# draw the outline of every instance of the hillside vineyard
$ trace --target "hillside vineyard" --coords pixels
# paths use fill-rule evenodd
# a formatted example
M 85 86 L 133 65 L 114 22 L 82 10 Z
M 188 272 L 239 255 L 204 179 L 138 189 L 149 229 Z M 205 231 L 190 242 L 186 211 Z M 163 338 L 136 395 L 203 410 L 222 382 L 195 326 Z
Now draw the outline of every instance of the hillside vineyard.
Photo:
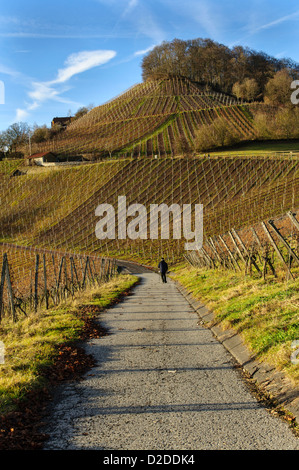
M 116 208 L 119 196 L 126 196 L 126 205 L 141 204 L 148 209 L 151 204 L 180 204 L 203 204 L 203 244 L 211 237 L 226 233 L 232 229 L 239 230 L 271 217 L 278 217 L 299 207 L 298 185 L 299 173 L 298 157 L 255 157 L 245 158 L 231 157 L 150 158 L 110 160 L 71 167 L 52 168 L 13 177 L 0 175 L 0 191 L 1 209 L 0 224 L 1 230 L 0 257 L 8 260 L 11 284 L 15 298 L 32 299 L 32 292 L 38 292 L 42 298 L 45 288 L 43 284 L 44 273 L 47 273 L 47 283 L 52 282 L 54 288 L 60 279 L 83 279 L 95 272 L 109 275 L 114 266 L 112 258 L 123 258 L 153 265 L 164 255 L 171 263 L 182 260 L 189 252 L 184 251 L 185 238 L 177 239 L 173 238 L 173 219 L 170 211 L 170 239 L 152 239 L 148 238 L 100 239 L 96 238 L 96 226 L 99 219 L 96 215 L 96 208 L 101 204 L 108 204 Z M 8 291 L 5 283 L 5 305 L 9 305 Z
M 240 104 L 234 97 L 224 94 L 206 90 L 187 79 L 176 77 L 172 78 L 152 80 L 136 85 L 115 99 L 101 106 L 94 108 L 84 116 L 71 123 L 66 129 L 51 140 L 41 144 L 35 144 L 32 152 L 52 151 L 64 156 L 71 156 L 82 155 L 90 159 L 97 159 L 109 156 L 128 157 L 142 157 L 167 156 L 171 157 L 194 151 L 194 141 L 198 130 L 218 119 L 227 126 L 227 130 L 233 133 L 240 140 L 250 140 L 255 138 L 255 132 L 252 122 L 250 108 L 262 107 L 266 110 L 267 106 L 263 104 Z
M 151 204 L 203 204 L 204 222 L 204 238 L 218 234 L 234 228 L 238 229 L 269 217 L 279 216 L 289 210 L 294 210 L 299 204 L 298 186 L 299 168 L 297 157 L 258 157 L 242 158 L 206 157 L 183 159 L 126 159 L 102 162 L 29 174 L 12 179 L 2 176 L 1 181 L 1 238 L 3 242 L 69 251 L 96 253 L 138 253 L 149 256 L 158 256 L 158 251 L 174 252 L 177 256 L 181 256 L 181 247 L 178 240 L 128 240 L 98 240 L 95 235 L 95 227 L 98 220 L 95 214 L 96 206 L 107 203 L 117 207 L 118 196 L 126 196 L 127 204 L 140 203 L 147 207 Z

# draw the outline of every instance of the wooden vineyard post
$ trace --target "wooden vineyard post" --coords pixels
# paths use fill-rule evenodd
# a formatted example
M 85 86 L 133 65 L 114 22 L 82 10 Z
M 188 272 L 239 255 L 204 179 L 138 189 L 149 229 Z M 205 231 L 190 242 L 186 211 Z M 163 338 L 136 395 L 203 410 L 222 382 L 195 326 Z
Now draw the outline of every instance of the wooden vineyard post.
M 240 272 L 241 271 L 240 267 L 237 261 L 233 255 L 231 251 L 225 242 L 221 235 L 218 236 L 224 245 L 232 260 L 234 266 L 235 264 L 238 268 Z M 235 270 L 235 267 L 234 268 Z
M 63 282 L 65 282 L 63 291 L 64 293 L 64 297 L 67 298 L 68 288 L 69 287 L 68 284 L 67 267 L 67 259 L 65 256 L 64 267 L 64 277 L 65 281 Z
M 213 259 L 209 256 L 206 250 L 202 247 L 201 250 L 207 260 L 208 264 L 209 264 L 209 268 L 211 269 L 215 268 L 215 264 Z
M 230 268 L 235 269 L 234 265 L 233 265 L 231 260 L 229 256 L 228 258 L 224 251 L 223 252 L 223 248 L 220 244 L 217 238 L 217 236 L 215 236 L 213 241 L 213 245 L 217 251 L 217 246 L 219 249 L 220 253 L 219 255 L 221 259 L 221 263 L 223 267 L 228 269 Z M 212 241 L 212 238 L 211 239 Z
M 38 279 L 39 261 L 39 254 L 36 254 L 35 274 L 34 294 L 34 307 L 35 311 L 37 311 L 38 303 Z
M 72 257 L 70 257 L 70 267 L 71 283 L 71 288 L 70 286 L 72 297 L 74 294 L 74 274 L 73 270 Z
M 96 267 L 94 259 L 92 260 L 94 271 L 94 278 L 97 283 L 98 285 L 99 283 L 98 275 L 97 272 Z
M 289 211 L 287 214 L 294 225 L 299 231 L 299 223 L 293 214 L 292 211 Z
M 62 268 L 64 263 L 65 257 L 63 256 L 61 260 L 60 266 L 59 268 L 59 272 L 58 276 L 56 290 L 57 288 L 57 293 L 56 300 L 57 298 L 57 303 L 59 303 L 60 296 L 59 295 L 59 289 L 62 273 Z
M 74 283 L 75 285 L 74 276 L 75 275 L 76 282 L 76 286 L 79 286 L 78 276 L 76 266 L 74 260 L 74 259 L 71 255 L 70 260 L 71 276 L 72 290 L 72 294 L 74 294 Z
M 259 274 L 261 272 L 258 265 L 257 264 L 252 253 L 249 252 L 247 248 L 238 234 L 235 230 L 236 229 L 232 229 L 232 232 L 235 237 L 238 241 L 240 245 L 243 249 L 247 257 L 247 260 L 243 254 L 242 255 L 242 259 L 245 260 L 245 275 L 247 274 L 248 266 L 252 267 L 251 266 L 253 263 L 253 265 Z
M 6 270 L 6 263 L 7 255 L 6 252 L 3 256 L 2 269 L 1 273 L 0 292 L 0 322 L 1 322 L 3 307 L 3 299 L 4 285 Z
M 252 227 L 251 226 L 251 230 L 260 248 L 264 250 L 262 254 L 263 259 L 264 259 L 262 275 L 264 280 L 266 279 L 267 267 L 267 265 L 269 265 L 271 269 L 272 273 L 276 278 L 277 276 L 274 267 L 270 259 L 268 251 L 268 248 L 263 248 L 263 246 L 254 228 Z
M 14 301 L 12 288 L 9 270 L 8 260 L 6 255 L 6 277 L 8 289 L 9 299 L 10 300 L 12 317 L 14 322 L 18 319 L 16 317 Z
M 48 297 L 47 280 L 46 262 L 46 258 L 44 253 L 43 255 L 43 261 L 44 279 L 44 290 L 46 305 L 46 309 L 48 309 L 49 305 L 48 301 Z
M 276 252 L 283 265 L 284 265 L 289 275 L 294 279 L 294 277 L 289 268 L 289 267 L 285 261 L 277 245 L 274 240 L 265 223 L 263 222 L 262 221 L 262 226 L 265 232 Z
M 201 255 L 201 260 L 203 261 L 204 265 L 204 267 L 210 268 L 210 263 L 209 261 L 202 250 L 202 248 L 199 252 L 200 257 Z
M 238 241 L 241 246 L 248 257 L 249 259 L 250 255 L 246 247 L 238 234 L 235 229 L 232 229 L 232 232 L 235 237 Z M 246 260 L 244 257 L 245 261 L 246 263 Z
M 220 264 L 221 266 L 222 264 L 222 260 L 219 254 L 218 253 L 217 248 L 216 248 L 214 243 L 211 237 L 209 237 L 211 238 L 207 241 L 212 251 L 215 253 L 216 257 L 218 260 Z
M 230 232 L 228 232 L 233 244 L 235 247 L 240 257 L 243 261 L 245 264 L 246 262 L 245 258 L 244 258 L 242 253 L 237 244 L 232 233 L 232 232 L 228 231 Z
M 16 317 L 14 301 L 12 288 L 9 270 L 7 255 L 8 254 L 4 253 L 3 258 L 0 286 L 0 321 L 1 321 L 3 310 L 4 312 L 3 303 L 3 297 L 4 289 L 5 277 L 7 283 L 8 293 L 13 321 L 15 322 L 17 318 Z
M 100 277 L 100 281 L 102 281 L 103 277 L 105 274 L 105 259 L 103 258 L 101 258 L 101 268 Z
M 279 238 L 286 247 L 288 250 L 290 258 L 293 257 L 293 258 L 297 263 L 299 266 L 299 259 L 296 254 L 293 250 L 288 243 L 280 233 L 279 231 L 272 220 L 269 220 L 268 223 L 272 226 L 276 233 Z
M 86 262 L 84 272 L 82 284 L 82 288 L 86 287 L 85 286 L 86 280 L 88 273 L 88 266 L 90 269 L 90 273 L 91 271 L 89 257 L 88 255 L 86 258 Z
M 55 262 L 55 258 L 53 253 L 52 256 L 53 270 L 55 281 L 56 285 L 57 283 L 56 269 Z
M 108 257 L 107 262 L 107 267 L 106 280 L 108 281 L 110 277 L 110 260 Z
M 89 266 L 90 278 L 92 283 L 94 284 L 95 282 L 92 270 L 92 268 L 91 263 L 89 258 L 89 264 L 88 262 Z
M 251 230 L 256 241 L 258 245 L 261 249 L 263 248 L 262 244 L 254 228 L 252 227 L 251 226 Z M 263 276 L 265 276 L 265 271 L 267 263 L 270 265 L 271 264 L 271 270 L 273 268 L 272 264 L 270 262 L 270 258 L 269 260 L 268 255 L 265 255 L 265 257 L 263 269 L 263 273 L 260 274 Z M 257 264 L 254 259 L 252 259 L 252 263 L 255 267 L 259 273 L 261 272 Z M 275 272 L 274 270 L 274 275 L 276 276 Z M 260 256 L 259 257 L 260 259 Z M 260 260 L 261 262 L 261 259 Z

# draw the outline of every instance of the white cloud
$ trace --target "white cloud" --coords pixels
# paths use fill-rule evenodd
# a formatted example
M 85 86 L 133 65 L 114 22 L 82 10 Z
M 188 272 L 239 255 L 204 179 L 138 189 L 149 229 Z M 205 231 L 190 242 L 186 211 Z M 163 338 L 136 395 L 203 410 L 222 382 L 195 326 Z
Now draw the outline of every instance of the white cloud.
M 25 118 L 29 115 L 29 112 L 34 110 L 41 106 L 45 102 L 51 100 L 72 105 L 80 105 L 60 95 L 66 92 L 69 88 L 65 86 L 61 88 L 61 85 L 66 83 L 74 76 L 106 63 L 116 56 L 116 51 L 106 50 L 96 50 L 94 51 L 82 51 L 78 53 L 71 54 L 65 61 L 65 67 L 58 70 L 57 77 L 53 80 L 45 82 L 32 81 L 31 85 L 32 90 L 28 92 L 28 97 L 33 101 L 26 105 L 26 109 L 17 109 L 16 114 L 17 122 Z
M 282 16 L 274 20 L 267 23 L 262 24 L 258 24 L 258 20 L 252 21 L 243 28 L 247 33 L 246 35 L 236 40 L 229 44 L 229 47 L 232 47 L 238 44 L 242 43 L 249 38 L 263 31 L 271 29 L 279 25 L 290 21 L 299 19 L 299 9 L 290 14 Z M 254 18 L 257 17 L 255 13 Z
M 291 14 L 283 16 L 275 20 L 265 24 L 257 27 L 253 32 L 254 33 L 256 33 L 262 30 L 268 29 L 273 27 L 277 25 L 296 18 L 299 17 L 299 9 Z
M 33 89 L 33 91 L 29 92 L 28 95 L 30 98 L 36 102 L 42 102 L 46 100 L 48 100 L 55 99 L 59 93 L 59 91 L 52 88 L 46 83 L 40 82 L 34 82 L 32 83 Z
M 24 120 L 28 117 L 29 113 L 28 111 L 23 109 L 17 108 L 16 113 L 15 122 L 20 122 Z
M 153 45 L 147 48 L 147 49 L 136 51 L 134 54 L 134 56 L 138 56 L 143 55 L 149 52 L 155 48 L 156 46 L 157 45 Z
M 138 4 L 139 0 L 130 0 L 127 5 L 122 15 L 122 17 L 124 17 L 134 9 Z
M 52 84 L 63 83 L 67 81 L 75 75 L 86 71 L 97 66 L 102 65 L 110 60 L 116 56 L 116 52 L 111 50 L 96 50 L 94 51 L 84 51 L 76 53 L 70 55 L 65 62 L 65 67 L 58 70 L 58 75 L 56 79 L 47 83 Z
M 21 74 L 19 72 L 4 65 L 0 64 L 0 72 L 1 74 L 5 74 L 11 76 L 12 78 L 16 78 L 21 76 Z

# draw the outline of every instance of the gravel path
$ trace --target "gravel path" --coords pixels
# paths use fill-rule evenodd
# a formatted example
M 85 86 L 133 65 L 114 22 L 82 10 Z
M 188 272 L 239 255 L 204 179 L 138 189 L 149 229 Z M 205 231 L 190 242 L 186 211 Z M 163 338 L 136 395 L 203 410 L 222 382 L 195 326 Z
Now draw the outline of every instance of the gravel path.
M 104 313 L 99 320 L 111 331 L 110 335 L 90 341 L 86 346 L 87 351 L 96 357 L 98 365 L 89 372 L 81 382 L 64 386 L 54 402 L 47 432 L 51 435 L 44 449 L 142 450 L 279 449 L 299 450 L 299 441 L 284 422 L 268 413 L 253 397 L 233 364 L 230 354 L 213 336 L 211 332 L 198 324 L 198 317 L 193 309 L 171 281 L 164 285 L 156 273 L 139 274 L 143 281 L 135 289 L 133 294 Z

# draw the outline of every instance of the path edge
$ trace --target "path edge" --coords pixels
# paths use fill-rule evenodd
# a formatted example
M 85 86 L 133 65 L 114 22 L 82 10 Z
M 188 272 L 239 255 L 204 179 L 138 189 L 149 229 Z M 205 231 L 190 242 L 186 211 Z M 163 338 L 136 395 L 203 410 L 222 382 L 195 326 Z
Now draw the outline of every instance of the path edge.
M 255 381 L 257 386 L 268 393 L 281 405 L 294 416 L 299 425 L 299 388 L 294 386 L 289 378 L 283 372 L 279 371 L 272 366 L 255 358 L 244 343 L 240 335 L 234 329 L 223 329 L 220 325 L 215 323 L 215 314 L 207 308 L 205 304 L 198 300 L 183 286 L 176 280 L 171 278 L 181 293 L 197 313 L 202 323 L 205 327 L 210 329 L 219 342 L 224 346 L 242 368 Z

